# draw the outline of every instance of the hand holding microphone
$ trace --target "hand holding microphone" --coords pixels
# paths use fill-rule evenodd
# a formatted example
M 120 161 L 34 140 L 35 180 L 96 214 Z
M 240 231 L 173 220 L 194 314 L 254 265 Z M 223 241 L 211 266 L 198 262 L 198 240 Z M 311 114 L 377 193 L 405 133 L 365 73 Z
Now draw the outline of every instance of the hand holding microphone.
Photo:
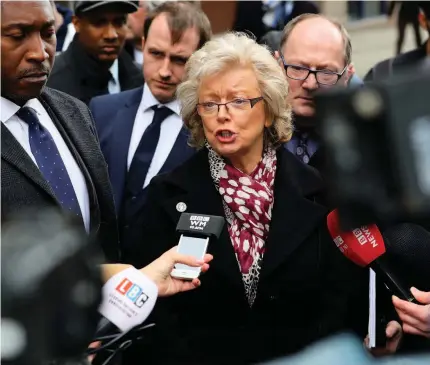
M 158 287 L 158 296 L 168 296 L 176 294 L 180 292 L 191 290 L 199 286 L 201 282 L 197 279 L 190 281 L 185 281 L 174 278 L 170 275 L 175 264 L 181 264 L 193 267 L 200 267 L 200 271 L 204 273 L 209 269 L 209 262 L 214 258 L 209 254 L 204 255 L 203 259 L 199 260 L 194 257 L 188 255 L 184 255 L 177 252 L 177 246 L 175 246 L 150 264 L 139 270 L 150 279 L 155 282 Z M 126 264 L 103 264 L 101 265 L 102 279 L 104 284 L 115 275 L 133 266 Z
M 415 288 L 409 289 L 412 284 L 421 286 L 425 290 L 429 290 L 430 265 L 430 257 L 428 249 L 430 242 L 430 233 L 421 226 L 410 223 L 398 224 L 387 229 L 382 236 L 376 224 L 358 228 L 350 232 L 343 232 L 340 228 L 337 212 L 333 211 L 327 218 L 328 228 L 335 243 L 344 255 L 359 266 L 369 266 L 381 275 L 386 285 L 391 291 L 393 295 L 393 303 L 398 314 L 403 323 L 403 329 L 405 333 L 415 334 L 430 338 L 430 292 L 419 291 Z M 393 329 L 386 328 L 387 337 L 391 343 L 396 343 L 396 335 L 390 340 L 388 332 L 398 333 L 396 329 L 399 325 L 392 325 Z M 391 344 L 387 342 L 387 348 L 391 348 Z
M 200 280 L 196 278 L 187 281 L 172 277 L 171 273 L 175 264 L 182 264 L 192 267 L 199 267 L 201 272 L 206 272 L 209 268 L 209 262 L 213 259 L 212 255 L 206 254 L 201 261 L 192 256 L 184 255 L 177 252 L 177 247 L 173 247 L 151 263 L 139 271 L 130 265 L 116 264 L 101 265 L 105 284 L 102 290 L 103 294 L 103 300 L 98 310 L 104 317 L 99 326 L 96 337 L 104 336 L 109 333 L 120 330 L 123 334 L 119 334 L 111 342 L 100 347 L 101 342 L 95 342 L 90 346 L 94 349 L 88 351 L 88 361 L 92 361 L 95 353 L 118 341 L 129 332 L 134 330 L 147 319 L 152 311 L 158 296 L 170 296 L 182 292 L 192 290 L 200 286 Z
M 405 283 L 403 270 L 397 264 L 393 259 L 393 253 L 400 253 L 400 256 L 404 256 L 403 247 L 406 246 L 411 237 L 405 235 L 399 236 L 402 230 L 397 227 L 389 230 L 383 236 L 378 228 L 375 224 L 359 227 L 347 233 L 341 229 L 337 210 L 330 213 L 327 217 L 327 227 L 334 242 L 339 249 L 349 260 L 362 267 L 369 267 L 382 277 L 389 290 L 394 294 L 405 300 L 414 302 L 415 299 Z M 428 244 L 420 238 L 419 236 L 417 242 Z M 415 236 L 416 230 L 411 230 Z M 418 231 L 418 236 L 422 232 Z
M 430 339 L 430 292 L 424 292 L 412 287 L 411 292 L 420 304 L 411 303 L 407 301 L 399 299 L 397 296 L 393 296 L 393 304 L 399 316 L 403 323 L 403 329 L 405 333 L 422 336 Z
M 337 211 L 332 211 L 327 217 L 327 227 L 334 242 L 339 249 L 349 260 L 362 267 L 370 267 L 382 276 L 385 283 L 390 290 L 408 301 L 413 301 L 412 295 L 404 284 L 400 280 L 396 270 L 386 261 L 383 261 L 386 251 L 386 244 L 378 227 L 374 224 L 357 228 L 350 232 L 346 232 L 341 229 L 338 216 Z M 384 344 L 376 347 L 370 347 L 369 335 L 365 338 L 364 344 L 374 356 L 382 356 L 395 353 L 398 347 L 403 334 L 401 325 L 395 321 L 390 321 L 387 325 L 381 328 L 384 332 Z
M 112 332 L 112 323 L 124 332 L 144 322 L 151 312 L 158 296 L 169 296 L 194 289 L 201 285 L 198 278 L 188 281 L 172 277 L 171 272 L 175 264 L 183 264 L 192 267 L 199 267 L 202 273 L 209 269 L 209 263 L 213 257 L 209 254 L 204 255 L 203 259 L 199 260 L 192 256 L 184 255 L 177 252 L 177 247 L 173 247 L 147 266 L 139 270 L 129 265 L 115 264 L 101 265 L 105 280 L 108 275 L 112 275 L 103 286 L 103 300 L 100 306 L 99 311 L 105 318 L 99 327 L 98 334 Z
M 177 252 L 177 246 L 175 246 L 150 264 L 140 270 L 144 274 L 156 284 L 158 288 L 158 296 L 170 296 L 182 292 L 191 290 L 197 288 L 201 284 L 199 279 L 195 278 L 191 281 L 187 281 L 172 277 L 171 272 L 175 264 L 179 263 L 193 267 L 201 267 L 201 272 L 206 272 L 209 268 L 209 262 L 213 259 L 213 255 L 207 254 L 204 256 L 203 260 L 199 260 L 194 257 L 181 254 Z

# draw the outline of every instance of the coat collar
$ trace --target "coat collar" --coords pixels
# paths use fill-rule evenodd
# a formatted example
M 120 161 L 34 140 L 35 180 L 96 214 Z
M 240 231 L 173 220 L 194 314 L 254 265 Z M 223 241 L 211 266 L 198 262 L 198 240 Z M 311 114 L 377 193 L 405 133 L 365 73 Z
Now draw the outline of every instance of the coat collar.
M 85 177 L 89 194 L 91 199 L 90 212 L 91 232 L 98 231 L 100 223 L 100 212 L 97 203 L 97 199 L 94 185 L 88 167 L 92 165 L 93 155 L 84 152 L 88 150 L 87 139 L 82 138 L 82 129 L 86 129 L 85 121 L 77 120 L 72 117 L 74 115 L 79 115 L 76 104 L 72 98 L 65 98 L 57 92 L 52 92 L 50 88 L 45 88 L 38 98 L 38 100 L 45 109 L 58 129 L 64 140 L 74 156 Z M 40 171 L 23 148 L 6 127 L 2 123 L 1 138 L 2 145 L 1 152 L 1 157 L 13 165 L 27 177 L 40 187 L 52 200 L 55 205 L 61 206 L 52 189 Z
M 67 49 L 62 56 L 70 60 L 68 63 L 76 66 L 79 71 L 79 76 L 84 84 L 99 89 L 106 89 L 111 77 L 110 68 L 106 68 L 102 63 L 88 54 L 83 48 L 79 42 L 77 34 Z M 122 91 L 141 86 L 143 83 L 143 78 L 141 70 L 133 61 L 126 51 L 122 50 L 117 59 L 118 80 Z
M 274 192 L 275 199 L 269 236 L 266 242 L 266 252 L 264 257 L 260 280 L 264 281 L 280 264 L 289 259 L 295 251 L 317 228 L 324 220 L 328 209 L 316 203 L 314 197 L 324 193 L 324 185 L 316 170 L 303 164 L 288 151 L 281 147 L 277 152 L 278 162 Z M 187 212 L 224 216 L 222 201 L 214 185 L 210 174 L 207 150 L 203 149 L 171 173 L 163 177 L 165 183 L 172 194 L 161 203 L 176 222 L 179 218 L 179 214 L 176 209 L 176 205 L 181 201 L 187 205 Z M 243 284 L 235 254 L 225 225 L 219 240 L 210 244 L 208 251 L 214 255 L 214 261 L 210 266 L 243 288 Z

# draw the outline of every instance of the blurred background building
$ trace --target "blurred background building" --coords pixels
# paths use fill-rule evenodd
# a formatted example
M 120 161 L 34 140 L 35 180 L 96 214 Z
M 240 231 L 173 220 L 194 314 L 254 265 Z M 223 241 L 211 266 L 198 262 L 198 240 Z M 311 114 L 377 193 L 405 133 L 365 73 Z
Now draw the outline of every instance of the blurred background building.
M 358 75 L 362 76 L 377 62 L 394 55 L 397 36 L 395 14 L 391 19 L 387 15 L 391 1 L 349 1 L 345 0 L 335 1 L 313 1 L 319 8 L 321 13 L 335 18 L 343 22 L 351 35 L 353 47 L 353 59 Z M 258 23 L 263 15 L 260 11 L 263 1 L 247 1 L 203 0 L 198 2 L 211 20 L 214 33 L 219 33 L 234 28 L 235 24 L 243 25 L 244 20 L 250 30 L 257 34 L 261 29 Z M 407 27 L 403 48 L 403 52 L 413 49 L 415 45 L 412 27 Z M 57 1 L 64 5 L 72 7 L 73 1 Z M 152 5 L 161 1 L 147 1 Z

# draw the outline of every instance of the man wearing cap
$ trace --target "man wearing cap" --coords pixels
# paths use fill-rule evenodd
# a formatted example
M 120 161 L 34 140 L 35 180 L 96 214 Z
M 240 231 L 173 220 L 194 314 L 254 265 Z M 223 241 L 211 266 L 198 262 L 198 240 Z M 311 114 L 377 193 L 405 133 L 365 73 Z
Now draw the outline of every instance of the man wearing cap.
M 142 74 L 138 66 L 133 61 L 129 54 L 123 50 L 127 32 L 127 16 L 138 9 L 138 1 L 77 1 L 75 5 L 75 14 L 73 18 L 73 23 L 76 30 L 76 35 L 66 51 L 57 58 L 47 85 L 52 88 L 62 91 L 79 99 L 87 104 L 93 97 L 106 94 L 112 94 L 138 87 L 143 84 Z

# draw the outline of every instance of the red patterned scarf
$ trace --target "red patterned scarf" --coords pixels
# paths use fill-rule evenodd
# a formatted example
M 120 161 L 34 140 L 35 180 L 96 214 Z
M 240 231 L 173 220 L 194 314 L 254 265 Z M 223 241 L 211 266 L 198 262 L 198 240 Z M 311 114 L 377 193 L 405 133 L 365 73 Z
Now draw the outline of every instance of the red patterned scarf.
M 268 236 L 274 199 L 273 191 L 276 168 L 276 152 L 272 149 L 267 149 L 262 159 L 252 173 L 248 175 L 228 164 L 209 147 L 209 158 L 212 176 L 220 194 L 223 199 L 226 216 L 229 225 L 228 229 L 244 281 L 248 297 L 252 303 L 255 296 L 256 286 L 261 263 L 265 249 L 265 242 Z

